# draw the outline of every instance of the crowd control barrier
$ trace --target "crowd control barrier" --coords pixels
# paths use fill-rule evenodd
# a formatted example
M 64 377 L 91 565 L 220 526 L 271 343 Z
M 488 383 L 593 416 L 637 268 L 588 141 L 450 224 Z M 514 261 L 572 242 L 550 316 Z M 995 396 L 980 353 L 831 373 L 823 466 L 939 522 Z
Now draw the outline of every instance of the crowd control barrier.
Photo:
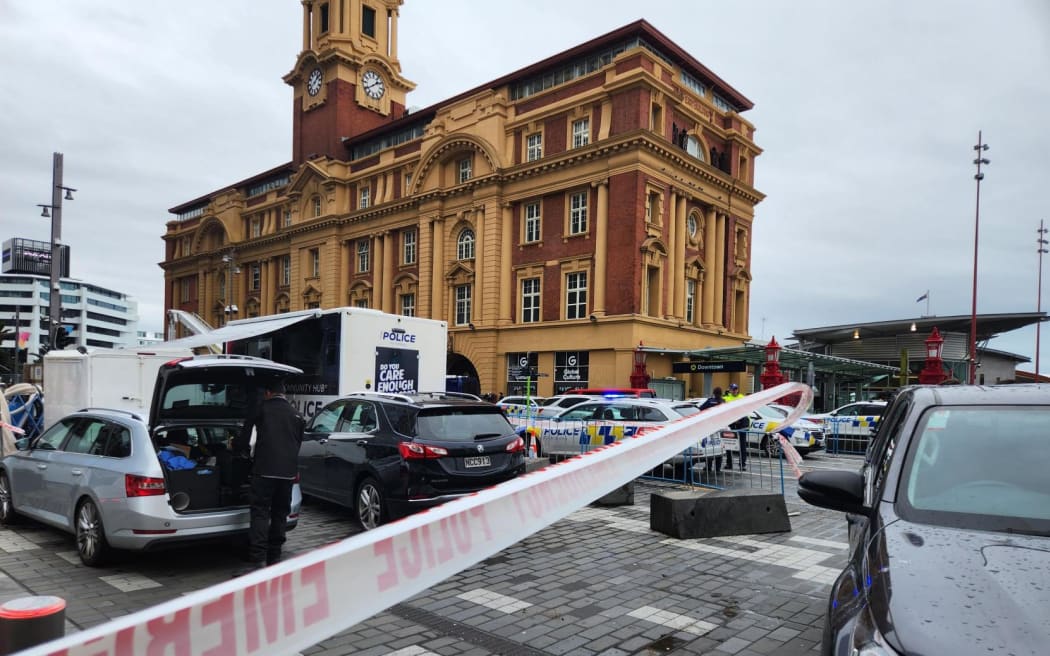
M 787 383 L 717 407 L 644 435 L 603 446 L 574 458 L 304 554 L 219 585 L 213 586 L 25 651 L 24 656 L 131 656 L 145 654 L 177 654 L 181 656 L 205 656 L 296 653 L 360 622 L 493 555 L 605 495 L 689 447 L 698 431 L 708 435 L 766 403 L 797 391 L 802 398 L 787 422 L 795 421 L 812 400 L 812 390 L 802 383 Z

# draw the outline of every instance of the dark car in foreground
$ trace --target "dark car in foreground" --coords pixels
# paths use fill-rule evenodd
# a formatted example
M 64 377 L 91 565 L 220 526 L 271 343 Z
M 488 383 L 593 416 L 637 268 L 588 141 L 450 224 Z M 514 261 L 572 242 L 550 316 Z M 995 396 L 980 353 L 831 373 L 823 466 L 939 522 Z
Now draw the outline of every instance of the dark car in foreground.
M 822 653 L 839 655 L 958 654 L 1047 654 L 1050 648 L 1050 385 L 1012 385 L 995 387 L 927 386 L 904 388 L 887 409 L 860 471 L 812 471 L 801 476 L 798 495 L 811 504 L 850 513 L 850 561 L 831 589 Z M 987 457 L 991 446 L 997 457 Z
M 497 405 L 444 393 L 409 395 L 370 393 L 355 393 L 333 401 L 316 414 L 307 427 L 298 459 L 302 493 L 350 507 L 364 528 L 369 529 L 400 516 L 509 480 L 524 472 L 524 442 Z

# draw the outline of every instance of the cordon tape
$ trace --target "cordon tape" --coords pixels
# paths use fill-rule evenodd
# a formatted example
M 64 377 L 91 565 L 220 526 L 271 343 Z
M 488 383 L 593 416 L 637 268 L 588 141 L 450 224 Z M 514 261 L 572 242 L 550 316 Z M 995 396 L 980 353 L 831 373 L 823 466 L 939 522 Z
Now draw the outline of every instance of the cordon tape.
M 801 383 L 786 383 L 677 421 L 644 435 L 605 445 L 574 458 L 301 555 L 275 565 L 21 652 L 25 656 L 217 656 L 261 654 L 291 654 L 313 645 L 412 596 L 523 539 L 623 485 L 751 411 L 790 393 L 801 392 L 799 404 L 781 425 L 795 423 L 812 399 L 812 389 Z

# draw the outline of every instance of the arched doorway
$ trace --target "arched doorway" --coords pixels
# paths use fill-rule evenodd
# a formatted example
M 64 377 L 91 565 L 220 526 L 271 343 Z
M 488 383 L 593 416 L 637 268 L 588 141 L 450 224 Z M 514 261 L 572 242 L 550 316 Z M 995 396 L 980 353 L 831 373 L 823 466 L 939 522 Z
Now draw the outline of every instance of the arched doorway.
M 468 393 L 480 396 L 480 380 L 476 369 L 471 361 L 461 354 L 450 351 L 447 353 L 446 368 L 446 391 L 450 391 Z

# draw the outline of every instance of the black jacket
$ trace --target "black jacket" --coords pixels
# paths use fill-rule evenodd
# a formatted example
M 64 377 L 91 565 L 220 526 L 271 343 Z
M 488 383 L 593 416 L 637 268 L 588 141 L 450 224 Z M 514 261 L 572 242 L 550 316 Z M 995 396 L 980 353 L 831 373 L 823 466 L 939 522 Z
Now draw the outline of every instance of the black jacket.
M 261 402 L 257 413 L 246 421 L 242 434 L 236 441 L 235 450 L 241 452 L 248 450 L 252 428 L 256 429 L 256 440 L 253 465 L 253 474 L 258 476 L 291 479 L 297 474 L 297 459 L 303 436 L 305 421 L 292 405 L 282 396 L 276 396 Z

